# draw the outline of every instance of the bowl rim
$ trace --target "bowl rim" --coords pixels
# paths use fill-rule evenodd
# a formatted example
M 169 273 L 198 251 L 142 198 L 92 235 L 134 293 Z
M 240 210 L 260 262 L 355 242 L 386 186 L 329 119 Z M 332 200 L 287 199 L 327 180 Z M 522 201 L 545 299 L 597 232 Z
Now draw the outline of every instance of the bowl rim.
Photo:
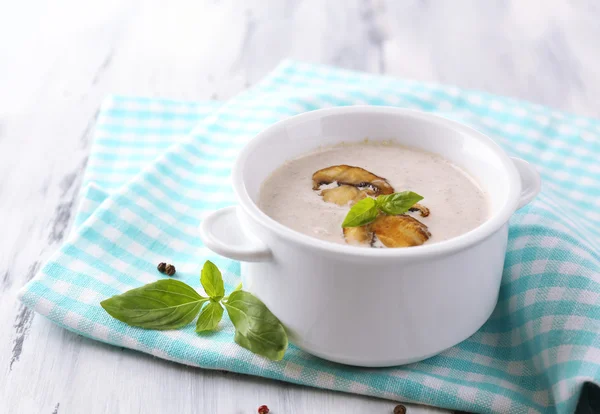
M 521 181 L 519 173 L 511 159 L 502 148 L 486 135 L 464 124 L 434 114 L 412 109 L 382 106 L 357 105 L 351 106 L 326 108 L 303 113 L 279 121 L 260 132 L 243 147 L 234 164 L 232 171 L 232 184 L 237 199 L 242 208 L 257 222 L 283 238 L 309 249 L 345 256 L 382 258 L 413 258 L 445 255 L 471 246 L 487 238 L 500 229 L 517 209 L 521 188 Z M 445 128 L 454 130 L 479 140 L 492 150 L 501 162 L 509 181 L 509 191 L 502 207 L 476 228 L 455 237 L 428 245 L 423 245 L 399 249 L 368 249 L 363 247 L 340 244 L 315 238 L 296 231 L 274 220 L 261 210 L 249 195 L 244 182 L 243 170 L 253 150 L 274 133 L 278 133 L 282 127 L 291 128 L 297 123 L 330 115 L 350 115 L 359 113 L 364 114 L 383 114 L 391 116 L 406 116 L 437 124 Z

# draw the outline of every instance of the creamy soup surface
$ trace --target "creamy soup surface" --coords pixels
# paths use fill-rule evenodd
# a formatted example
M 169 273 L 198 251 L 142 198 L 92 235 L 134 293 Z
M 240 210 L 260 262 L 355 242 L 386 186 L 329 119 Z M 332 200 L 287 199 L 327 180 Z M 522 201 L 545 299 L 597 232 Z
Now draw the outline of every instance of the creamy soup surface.
M 429 216 L 423 217 L 417 212 L 406 213 L 427 226 L 431 235 L 425 245 L 449 239 L 474 229 L 489 217 L 489 206 L 486 194 L 468 173 L 440 156 L 420 150 L 389 143 L 342 144 L 331 147 L 325 147 L 286 162 L 273 172 L 262 184 L 258 202 L 259 208 L 276 221 L 294 230 L 319 239 L 346 245 L 341 225 L 351 206 L 341 206 L 323 201 L 319 191 L 313 190 L 312 176 L 317 170 L 336 165 L 344 164 L 363 168 L 388 181 L 396 192 L 411 190 L 425 197 L 420 203 L 430 210 Z M 330 188 L 338 184 L 334 183 L 320 188 Z

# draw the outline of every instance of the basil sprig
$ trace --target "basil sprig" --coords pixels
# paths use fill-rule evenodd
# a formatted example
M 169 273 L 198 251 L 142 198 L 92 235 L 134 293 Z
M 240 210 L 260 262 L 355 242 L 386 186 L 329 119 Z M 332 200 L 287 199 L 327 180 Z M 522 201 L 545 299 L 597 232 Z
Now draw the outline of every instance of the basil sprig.
M 250 293 L 242 290 L 240 285 L 228 296 L 226 296 L 221 272 L 212 262 L 206 261 L 202 269 L 200 281 L 208 297 L 203 296 L 190 286 L 178 280 L 166 279 L 151 283 L 105 300 L 99 304 L 113 317 L 129 325 L 147 329 L 162 330 L 177 329 L 187 325 L 199 314 L 196 325 L 196 333 L 215 330 L 222 318 L 225 308 L 235 328 L 234 341 L 252 352 L 273 360 L 282 360 L 288 345 L 287 335 L 282 324 L 261 301 Z
M 380 212 L 389 215 L 398 215 L 403 214 L 409 210 L 416 203 L 423 199 L 422 196 L 411 191 L 406 191 L 387 195 L 380 195 L 375 199 L 367 197 L 354 204 L 349 211 L 342 224 L 342 228 L 363 226 L 372 222 L 376 219 Z

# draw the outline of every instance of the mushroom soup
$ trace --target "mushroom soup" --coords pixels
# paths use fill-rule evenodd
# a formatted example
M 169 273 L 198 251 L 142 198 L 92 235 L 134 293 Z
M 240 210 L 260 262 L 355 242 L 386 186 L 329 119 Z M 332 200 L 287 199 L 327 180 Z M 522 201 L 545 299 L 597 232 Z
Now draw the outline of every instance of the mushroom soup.
M 360 144 L 343 144 L 319 149 L 286 162 L 274 171 L 261 185 L 258 207 L 276 221 L 294 230 L 319 239 L 337 243 L 345 243 L 367 247 L 405 247 L 434 243 L 452 238 L 476 228 L 489 217 L 489 209 L 486 194 L 468 173 L 440 156 L 427 152 L 390 143 L 365 142 Z

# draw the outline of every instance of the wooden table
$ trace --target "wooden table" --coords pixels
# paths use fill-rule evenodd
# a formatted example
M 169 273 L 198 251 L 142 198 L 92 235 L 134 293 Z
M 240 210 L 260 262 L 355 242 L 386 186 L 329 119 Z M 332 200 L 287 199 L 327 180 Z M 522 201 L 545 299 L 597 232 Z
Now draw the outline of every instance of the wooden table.
M 93 133 L 95 114 L 103 97 L 109 93 L 163 97 L 188 100 L 227 99 L 256 82 L 285 57 L 426 81 L 445 83 L 518 97 L 582 114 L 600 116 L 600 55 L 598 51 L 600 7 L 596 1 L 462 2 L 273 0 L 245 2 L 197 0 L 182 2 L 103 0 L 46 2 L 29 0 L 4 4 L 0 16 L 0 217 L 2 232 L 0 239 L 0 413 L 160 413 L 164 412 L 251 413 L 264 402 L 276 413 L 391 413 L 394 403 L 231 374 L 190 368 L 82 338 L 57 327 L 19 305 L 14 296 L 65 239 L 71 221 Z M 409 407 L 409 414 L 432 413 L 438 410 Z

